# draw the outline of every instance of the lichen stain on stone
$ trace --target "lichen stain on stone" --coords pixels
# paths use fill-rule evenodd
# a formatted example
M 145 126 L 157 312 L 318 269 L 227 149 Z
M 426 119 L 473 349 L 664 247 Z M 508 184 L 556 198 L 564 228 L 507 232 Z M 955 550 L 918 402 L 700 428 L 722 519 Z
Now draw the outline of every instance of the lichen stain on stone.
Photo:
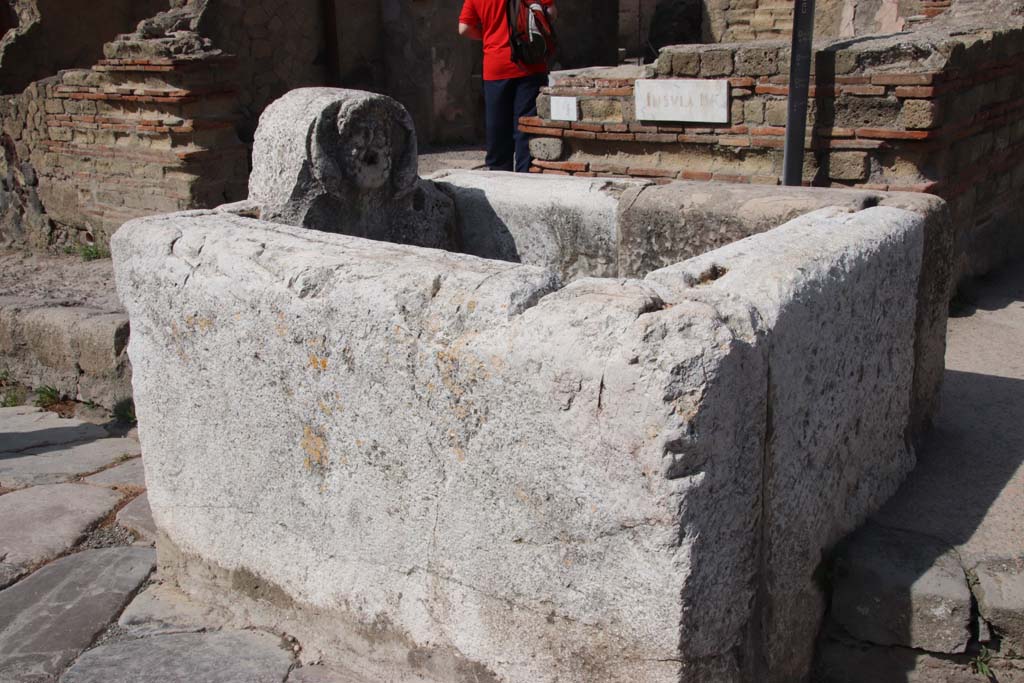
M 214 326 L 214 321 L 208 318 L 192 314 L 185 318 L 185 323 L 189 330 L 194 331 L 198 329 L 200 333 L 205 333 L 211 330 Z
M 312 472 L 323 473 L 329 465 L 329 459 L 326 438 L 320 428 L 316 428 L 306 425 L 300 444 L 306 454 L 304 465 L 307 471 Z
M 280 337 L 285 337 L 288 333 L 288 328 L 285 322 L 286 318 L 284 312 L 277 312 L 277 322 L 274 326 L 275 333 Z

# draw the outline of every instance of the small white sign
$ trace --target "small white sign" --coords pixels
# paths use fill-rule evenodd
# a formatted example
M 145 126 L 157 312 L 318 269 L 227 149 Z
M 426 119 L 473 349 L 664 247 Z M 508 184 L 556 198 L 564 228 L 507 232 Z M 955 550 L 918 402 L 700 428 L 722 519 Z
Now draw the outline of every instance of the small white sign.
M 567 121 L 574 122 L 579 120 L 578 105 L 578 100 L 576 97 L 552 96 L 550 100 L 551 120 L 558 121 Z
M 642 79 L 635 82 L 635 115 L 639 121 L 662 121 L 716 123 L 730 123 L 729 90 L 729 80 L 673 79 Z

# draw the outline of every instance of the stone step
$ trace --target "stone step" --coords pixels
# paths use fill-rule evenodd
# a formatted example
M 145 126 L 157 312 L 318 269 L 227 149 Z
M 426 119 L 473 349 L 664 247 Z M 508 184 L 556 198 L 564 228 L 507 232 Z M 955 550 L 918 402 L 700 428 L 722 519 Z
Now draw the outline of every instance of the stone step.
M 112 548 L 85 551 L 55 561 L 14 586 L 0 592 L 0 681 L 24 683 L 51 681 L 107 627 L 155 567 L 155 551 L 145 548 Z
M 125 350 L 128 336 L 128 319 L 124 313 L 110 313 L 87 307 L 68 307 L 42 304 L 37 301 L 0 300 L 0 363 L 8 370 L 11 378 L 33 387 L 52 386 L 65 395 L 84 401 L 91 401 L 111 409 L 118 400 L 131 396 L 130 368 Z

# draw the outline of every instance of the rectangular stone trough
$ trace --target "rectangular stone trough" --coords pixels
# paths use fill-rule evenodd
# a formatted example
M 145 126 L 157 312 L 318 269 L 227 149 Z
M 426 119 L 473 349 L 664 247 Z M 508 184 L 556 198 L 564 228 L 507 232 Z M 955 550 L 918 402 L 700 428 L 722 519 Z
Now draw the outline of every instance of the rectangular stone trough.
M 191 594 L 233 609 L 237 619 L 297 636 L 304 660 L 337 662 L 375 681 L 627 682 L 792 681 L 805 677 L 825 602 L 814 574 L 829 547 L 887 499 L 914 464 L 913 437 L 932 413 L 942 359 L 948 280 L 949 221 L 939 200 L 850 192 L 754 189 L 744 214 L 744 188 L 708 185 L 602 185 L 586 179 L 559 179 L 559 195 L 536 194 L 536 178 L 458 172 L 437 180 L 458 213 L 456 242 L 503 260 L 305 230 L 211 210 L 132 220 L 112 240 L 119 292 L 130 314 L 133 382 L 162 571 Z M 717 231 L 708 251 L 663 266 L 652 252 L 684 249 L 684 233 L 703 226 Z

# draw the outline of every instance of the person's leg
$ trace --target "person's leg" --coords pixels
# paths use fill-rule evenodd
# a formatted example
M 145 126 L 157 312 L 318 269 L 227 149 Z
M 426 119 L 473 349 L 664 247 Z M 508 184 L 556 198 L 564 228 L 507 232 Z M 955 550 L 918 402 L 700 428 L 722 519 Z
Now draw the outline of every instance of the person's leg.
M 515 91 L 514 114 L 515 168 L 516 172 L 528 172 L 532 161 L 529 149 L 529 135 L 519 131 L 518 119 L 527 116 L 536 116 L 537 112 L 536 100 L 540 90 L 547 82 L 547 74 L 542 74 L 516 79 L 518 83 Z
M 513 108 L 515 101 L 515 93 L 514 80 L 484 81 L 487 151 L 485 163 L 490 170 L 512 171 L 514 150 L 511 122 Z

